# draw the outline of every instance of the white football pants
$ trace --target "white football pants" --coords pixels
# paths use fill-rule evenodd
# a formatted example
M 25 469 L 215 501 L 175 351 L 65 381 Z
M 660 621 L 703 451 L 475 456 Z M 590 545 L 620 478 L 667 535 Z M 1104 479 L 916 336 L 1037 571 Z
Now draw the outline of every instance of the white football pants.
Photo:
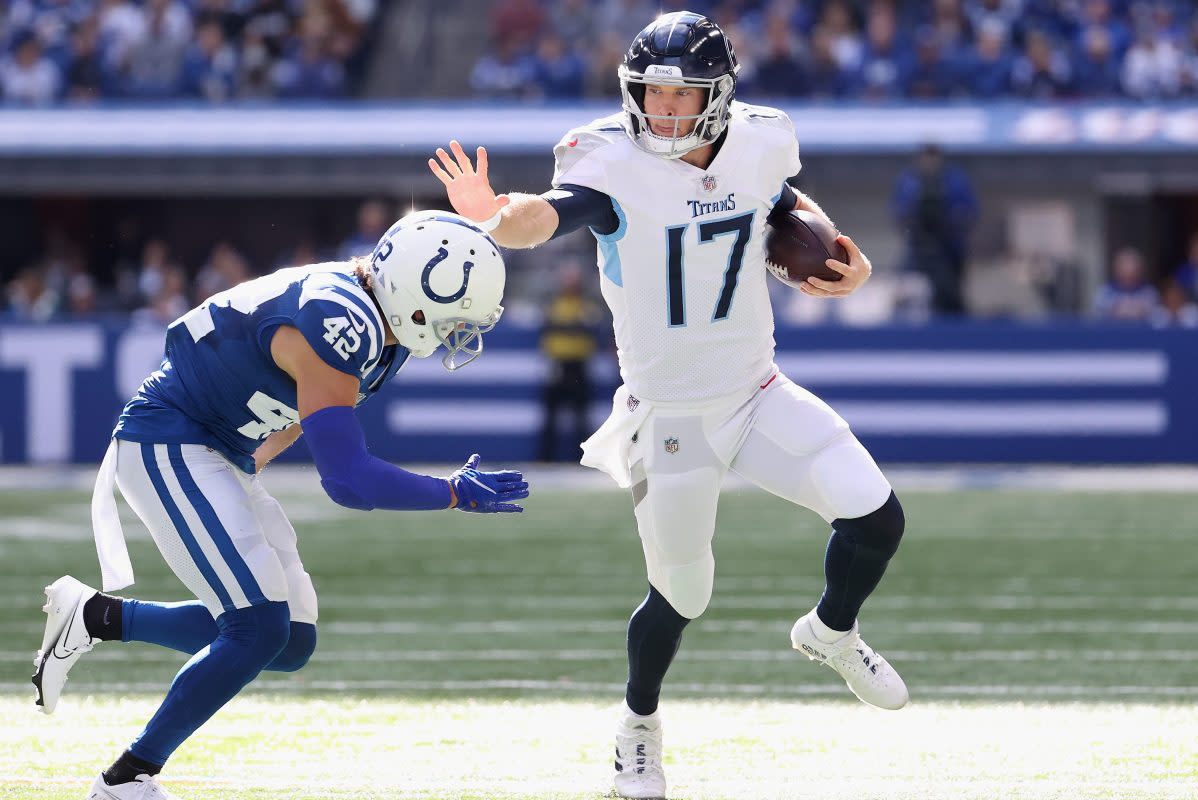
M 629 454 L 636 517 L 645 555 L 649 582 L 685 617 L 696 618 L 706 609 L 712 594 L 714 575 L 713 541 L 720 485 L 729 468 L 771 493 L 817 512 L 826 520 L 861 517 L 879 508 L 890 496 L 891 486 L 842 418 L 817 397 L 778 372 L 750 395 L 703 406 L 655 402 L 637 432 Z
M 180 580 L 217 618 L 225 611 L 270 601 L 287 601 L 292 621 L 315 624 L 317 620 L 317 600 L 313 584 L 298 555 L 296 534 L 279 503 L 265 491 L 258 476 L 243 473 L 218 452 L 197 444 L 144 444 L 122 440 L 117 442 L 116 483 L 127 503 L 146 525 L 168 565 Z

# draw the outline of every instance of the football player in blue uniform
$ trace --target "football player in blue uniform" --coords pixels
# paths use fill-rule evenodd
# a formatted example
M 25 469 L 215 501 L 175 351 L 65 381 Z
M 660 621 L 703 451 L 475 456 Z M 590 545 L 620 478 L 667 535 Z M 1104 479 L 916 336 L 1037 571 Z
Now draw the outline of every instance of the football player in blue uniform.
M 475 512 L 517 512 L 529 489 L 519 471 L 482 472 L 476 454 L 448 478 L 413 474 L 370 455 L 353 407 L 374 393 L 412 357 L 424 358 L 444 345 L 443 364 L 452 371 L 482 354 L 482 335 L 499 320 L 506 270 L 496 244 L 481 228 L 454 214 L 418 211 L 400 220 L 384 235 L 370 258 L 284 269 L 217 294 L 173 323 L 167 331 L 165 359 L 123 410 L 101 469 L 91 507 L 106 593 L 129 585 L 133 577 L 112 493 L 114 483 L 148 529 L 167 563 L 198 600 L 165 604 L 113 597 L 65 575 L 47 588 L 47 628 L 33 678 L 42 711 L 52 714 L 71 666 L 99 640 L 144 641 L 193 654 L 177 676 L 157 712 L 125 752 L 97 778 L 88 797 L 95 800 L 161 800 L 169 797 L 155 778 L 174 750 L 263 670 L 294 671 L 304 666 L 316 645 L 317 597 L 298 554 L 295 531 L 257 476 L 263 465 L 304 434 L 328 497 L 347 508 L 409 510 L 458 509 Z

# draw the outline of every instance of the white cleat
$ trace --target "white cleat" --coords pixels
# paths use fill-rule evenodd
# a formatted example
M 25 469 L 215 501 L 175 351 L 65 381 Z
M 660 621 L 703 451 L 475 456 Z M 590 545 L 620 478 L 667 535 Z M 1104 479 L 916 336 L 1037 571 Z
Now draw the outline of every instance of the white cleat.
M 662 764 L 662 725 L 657 713 L 647 716 L 636 715 L 625 703 L 622 707 L 622 714 L 617 727 L 616 738 L 614 787 L 618 797 L 645 800 L 666 800 L 666 781 Z
M 843 678 L 852 692 L 865 703 L 884 709 L 895 710 L 902 708 L 909 700 L 909 693 L 903 680 L 889 663 L 859 637 L 857 623 L 839 640 L 830 644 L 821 640 L 812 628 L 810 617 L 816 612 L 813 611 L 796 622 L 791 631 L 792 647 L 806 655 L 810 659 L 831 667 Z
M 95 641 L 87 632 L 83 618 L 83 604 L 98 592 L 70 576 L 63 576 L 45 589 L 47 603 L 42 607 L 48 618 L 42 645 L 34 659 L 35 670 L 32 680 L 37 692 L 36 703 L 44 714 L 54 713 L 69 671 L 80 656 L 93 648 Z
M 154 776 L 142 774 L 130 782 L 114 785 L 107 785 L 102 775 L 97 778 L 85 800 L 179 800 L 179 798 L 163 789 Z

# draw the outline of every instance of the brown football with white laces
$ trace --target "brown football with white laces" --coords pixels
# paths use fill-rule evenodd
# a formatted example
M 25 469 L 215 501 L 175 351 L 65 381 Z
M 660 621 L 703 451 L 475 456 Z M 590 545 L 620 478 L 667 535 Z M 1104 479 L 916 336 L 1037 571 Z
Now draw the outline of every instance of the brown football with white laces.
M 815 277 L 830 281 L 839 281 L 844 276 L 826 265 L 825 261 L 831 258 L 847 264 L 849 260 L 847 250 L 836 240 L 839 232 L 822 217 L 812 212 L 797 210 L 783 214 L 773 213 L 768 219 L 765 242 L 767 268 L 779 280 L 796 289 L 806 278 Z

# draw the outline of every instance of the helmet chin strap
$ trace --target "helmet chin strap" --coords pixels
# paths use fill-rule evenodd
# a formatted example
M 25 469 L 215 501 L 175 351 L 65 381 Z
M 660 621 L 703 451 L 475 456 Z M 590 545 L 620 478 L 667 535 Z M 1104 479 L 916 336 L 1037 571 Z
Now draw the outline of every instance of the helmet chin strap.
M 639 134 L 646 148 L 658 155 L 670 158 L 678 158 L 704 145 L 696 131 L 681 137 L 669 137 L 656 134 L 650 128 L 646 127 Z

